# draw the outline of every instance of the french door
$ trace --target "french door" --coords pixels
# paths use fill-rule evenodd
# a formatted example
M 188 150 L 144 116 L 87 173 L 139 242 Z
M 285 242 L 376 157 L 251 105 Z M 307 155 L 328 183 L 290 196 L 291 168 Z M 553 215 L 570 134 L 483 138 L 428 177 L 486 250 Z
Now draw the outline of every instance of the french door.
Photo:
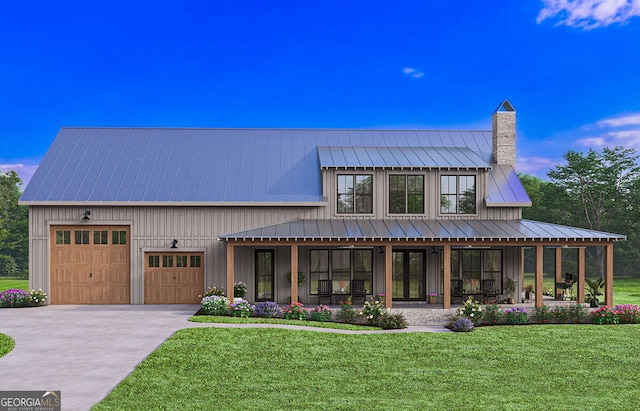
M 393 279 L 393 300 L 425 300 L 425 250 L 395 250 L 392 257 L 393 267 L 392 277 Z
M 273 293 L 274 289 L 274 254 L 273 250 L 256 250 L 256 259 L 255 266 L 256 270 L 255 274 L 256 288 L 256 301 L 266 301 L 268 300 L 273 301 L 274 297 Z

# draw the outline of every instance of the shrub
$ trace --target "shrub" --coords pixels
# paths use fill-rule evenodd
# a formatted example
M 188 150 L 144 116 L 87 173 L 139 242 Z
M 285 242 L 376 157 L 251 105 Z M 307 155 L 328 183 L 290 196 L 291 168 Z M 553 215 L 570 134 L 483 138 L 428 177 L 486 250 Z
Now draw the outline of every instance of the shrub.
M 396 313 L 392 314 L 386 314 L 380 317 L 377 325 L 384 329 L 402 329 L 407 328 L 408 325 L 406 320 L 402 313 Z
M 562 324 L 563 323 L 568 323 L 570 320 L 570 315 L 569 311 L 567 307 L 562 305 L 557 305 L 559 306 L 554 306 L 551 310 L 551 315 L 554 323 Z
M 329 321 L 331 319 L 332 313 L 327 305 L 319 305 L 310 311 L 310 320 L 314 321 L 325 322 Z
M 615 310 L 618 314 L 620 324 L 635 324 L 640 323 L 640 311 L 637 305 L 626 304 L 622 305 L 616 305 Z
M 210 295 L 203 298 L 201 302 L 202 309 L 204 314 L 209 315 L 225 315 L 229 306 L 229 301 L 226 297 L 218 295 Z
M 208 287 L 206 291 L 206 292 L 198 297 L 202 298 L 210 296 L 224 296 L 225 294 L 224 289 L 220 288 L 217 288 L 214 284 L 212 287 Z
M 298 302 L 294 302 L 287 307 L 284 311 L 285 318 L 295 320 L 306 320 L 307 316 L 307 310 L 304 308 L 302 303 Z
M 21 289 L 9 289 L 4 291 L 0 292 L 0 307 L 12 307 L 16 308 L 19 307 L 23 307 L 27 305 L 29 300 L 29 293 Z
M 383 303 L 376 301 L 372 303 L 366 300 L 360 313 L 363 317 L 364 316 L 368 324 L 373 325 L 377 325 L 382 316 L 389 314 Z
M 29 291 L 28 304 L 31 306 L 37 306 L 44 305 L 46 302 L 47 298 L 47 294 L 42 291 L 41 289 L 35 290 L 33 290 L 33 289 Z
M 237 282 L 235 283 L 234 284 L 234 298 L 236 297 L 240 298 L 244 298 L 246 294 L 246 291 L 247 287 L 245 283 L 241 282 Z
M 452 330 L 455 332 L 470 332 L 474 330 L 474 323 L 470 319 L 463 317 L 461 317 L 456 319 L 453 323 Z
M 618 312 L 610 307 L 608 306 L 604 306 L 593 312 L 592 311 L 591 316 L 592 322 L 599 325 L 608 324 L 619 324 L 619 319 Z
M 519 324 L 528 324 L 528 314 L 525 307 L 516 307 L 505 310 L 505 314 L 507 323 L 516 325 Z
M 567 306 L 568 316 L 570 322 L 575 323 L 582 323 L 588 317 L 589 311 L 586 307 L 581 304 L 575 303 Z
M 483 322 L 487 324 L 494 325 L 498 324 L 503 319 L 504 315 L 503 311 L 499 305 L 494 303 L 486 306 L 483 314 L 482 315 Z
M 536 308 L 533 315 L 534 318 L 536 323 L 541 324 L 547 324 L 552 322 L 553 318 L 550 308 L 547 306 L 542 306 L 537 308 Z
M 260 303 L 256 305 L 254 312 L 255 315 L 263 317 L 274 317 L 279 316 L 282 312 L 281 307 L 276 303 L 272 301 L 266 301 Z
M 230 310 L 232 316 L 236 317 L 247 318 L 251 316 L 255 309 L 255 307 L 247 301 L 241 298 L 234 298 L 234 303 L 229 306 Z
M 467 318 L 471 320 L 475 326 L 479 325 L 482 317 L 482 309 L 477 301 L 470 297 L 464 303 L 462 307 L 458 308 L 455 315 L 454 314 L 454 319 L 457 319 L 461 317 Z
M 338 320 L 344 323 L 350 323 L 354 322 L 357 314 L 352 302 L 350 298 L 345 302 L 341 302 L 341 309 L 337 312 L 336 317 Z

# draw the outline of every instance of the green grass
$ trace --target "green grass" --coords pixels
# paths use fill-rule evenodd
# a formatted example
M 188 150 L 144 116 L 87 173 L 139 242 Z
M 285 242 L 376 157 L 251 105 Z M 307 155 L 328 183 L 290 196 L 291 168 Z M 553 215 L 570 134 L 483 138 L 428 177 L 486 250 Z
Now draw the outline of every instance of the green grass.
M 378 327 L 341 323 L 309 321 L 290 320 L 271 318 L 262 318 L 258 317 L 242 318 L 223 316 L 193 316 L 188 320 L 193 322 L 208 323 L 242 324 L 283 324 L 288 325 L 335 329 L 360 331 L 365 330 L 382 330 Z
M 282 409 L 335 410 L 498 409 L 509 410 L 532 409 L 629 409 L 638 404 L 637 389 L 640 384 L 640 356 L 640 325 L 597 326 L 593 325 L 548 325 L 483 327 L 471 333 L 406 333 L 349 335 L 278 329 L 234 329 L 204 328 L 179 330 L 145 360 L 98 405 L 94 410 L 219 409 L 277 410 Z
M 10 336 L 0 333 L 0 357 L 2 357 L 12 351 L 15 345 L 15 341 Z
M 4 278 L 0 278 L 0 291 L 16 288 L 17 289 L 22 289 L 29 292 L 29 280 L 21 279 L 17 279 L 9 278 L 11 279 Z
M 614 278 L 614 304 L 633 304 L 640 305 L 640 278 Z M 554 279 L 545 274 L 543 281 L 543 289 L 552 289 L 555 285 Z M 534 273 L 525 273 L 525 280 L 524 284 L 534 284 Z M 577 291 L 574 284 L 574 296 Z

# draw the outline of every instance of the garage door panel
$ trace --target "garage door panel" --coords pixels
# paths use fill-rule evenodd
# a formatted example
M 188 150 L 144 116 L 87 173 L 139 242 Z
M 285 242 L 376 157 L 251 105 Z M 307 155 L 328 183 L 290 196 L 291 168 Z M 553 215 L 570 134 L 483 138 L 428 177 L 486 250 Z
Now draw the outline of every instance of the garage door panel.
M 203 253 L 194 253 L 174 252 L 172 253 L 146 253 L 145 258 L 145 304 L 196 304 L 200 302 L 198 295 L 202 294 L 204 287 L 204 270 L 202 265 Z M 198 267 L 188 267 L 191 263 L 191 256 L 197 256 Z

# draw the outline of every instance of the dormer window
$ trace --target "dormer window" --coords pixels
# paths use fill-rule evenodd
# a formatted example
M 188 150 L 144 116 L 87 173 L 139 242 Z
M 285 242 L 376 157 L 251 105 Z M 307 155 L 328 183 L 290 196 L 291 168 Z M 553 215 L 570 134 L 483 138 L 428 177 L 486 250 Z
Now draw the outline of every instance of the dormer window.
M 442 175 L 440 193 L 441 200 L 440 211 L 443 214 L 476 214 L 476 176 L 472 175 Z
M 350 175 L 339 174 L 337 177 L 337 214 L 373 214 L 373 175 L 369 174 L 348 174 Z
M 389 214 L 424 214 L 424 175 L 409 175 L 391 174 L 389 177 Z

